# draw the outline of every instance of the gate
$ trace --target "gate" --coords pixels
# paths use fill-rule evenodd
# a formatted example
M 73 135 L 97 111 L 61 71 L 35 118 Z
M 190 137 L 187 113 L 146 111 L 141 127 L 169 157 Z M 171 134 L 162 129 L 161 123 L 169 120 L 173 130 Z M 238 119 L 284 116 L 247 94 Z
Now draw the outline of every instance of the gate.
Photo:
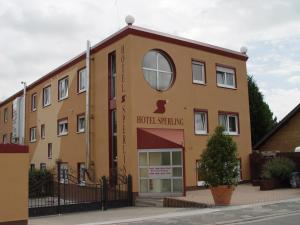
M 132 179 L 130 175 L 126 176 L 126 180 L 119 180 L 116 184 L 112 185 L 109 178 L 104 177 L 97 183 L 87 184 L 89 183 L 78 182 L 79 179 L 68 173 L 63 173 L 60 175 L 49 173 L 42 177 L 40 177 L 38 181 L 29 180 L 29 216 L 31 217 L 66 213 L 73 212 L 97 210 L 105 210 L 109 208 L 132 206 L 133 205 L 132 196 Z

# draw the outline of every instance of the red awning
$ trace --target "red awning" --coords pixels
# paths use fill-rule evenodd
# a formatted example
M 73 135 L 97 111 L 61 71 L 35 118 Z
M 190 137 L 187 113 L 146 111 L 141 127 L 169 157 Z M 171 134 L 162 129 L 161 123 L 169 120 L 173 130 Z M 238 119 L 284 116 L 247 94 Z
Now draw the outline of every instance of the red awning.
M 184 135 L 183 130 L 179 129 L 170 129 L 148 128 L 138 128 L 137 131 L 137 148 L 140 149 L 161 148 L 180 148 L 184 147 Z

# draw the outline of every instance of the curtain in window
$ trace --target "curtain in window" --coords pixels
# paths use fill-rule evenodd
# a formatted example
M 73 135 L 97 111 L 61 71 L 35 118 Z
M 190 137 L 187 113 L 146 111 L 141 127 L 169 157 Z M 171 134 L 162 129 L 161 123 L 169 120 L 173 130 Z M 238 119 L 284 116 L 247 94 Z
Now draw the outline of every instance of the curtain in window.
M 62 79 L 59 83 L 59 94 L 60 98 L 63 98 L 68 96 L 68 79 L 64 79 L 63 81 Z
M 222 126 L 225 130 L 226 132 L 227 130 L 227 116 L 224 114 L 220 114 L 219 117 L 219 125 Z
M 203 65 L 197 63 L 193 63 L 192 65 L 193 73 L 193 81 L 195 82 L 199 81 L 197 82 L 202 82 L 204 81 L 203 76 Z
M 80 72 L 79 78 L 80 80 L 80 90 L 84 90 L 86 89 L 86 85 L 87 79 L 86 69 L 85 69 L 81 71 Z
M 195 123 L 196 129 L 196 133 L 203 133 L 205 132 L 206 134 L 207 130 L 206 113 L 202 112 L 199 112 L 195 114 L 195 119 L 196 125 Z

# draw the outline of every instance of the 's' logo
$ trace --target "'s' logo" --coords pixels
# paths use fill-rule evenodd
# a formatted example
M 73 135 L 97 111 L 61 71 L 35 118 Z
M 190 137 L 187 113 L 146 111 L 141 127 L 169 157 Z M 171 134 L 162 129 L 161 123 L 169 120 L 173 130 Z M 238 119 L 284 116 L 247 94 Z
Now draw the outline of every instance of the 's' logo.
M 153 112 L 156 113 L 165 113 L 165 104 L 167 103 L 166 100 L 158 100 L 156 103 L 157 109 Z

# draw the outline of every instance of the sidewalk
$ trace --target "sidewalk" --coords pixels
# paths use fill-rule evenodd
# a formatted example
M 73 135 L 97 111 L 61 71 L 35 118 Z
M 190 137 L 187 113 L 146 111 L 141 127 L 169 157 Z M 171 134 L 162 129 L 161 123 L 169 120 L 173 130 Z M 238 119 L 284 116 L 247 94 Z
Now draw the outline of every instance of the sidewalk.
M 300 198 L 300 189 L 289 189 L 291 188 L 283 189 L 278 189 L 267 191 L 259 191 L 259 187 L 248 184 L 243 184 L 237 186 L 233 194 L 232 199 L 231 205 L 240 205 L 260 203 L 267 202 L 271 202 L 289 199 Z M 213 198 L 209 189 L 204 189 L 206 190 L 202 190 L 188 191 L 185 197 L 175 197 L 178 199 L 202 203 L 210 205 L 214 205 Z

